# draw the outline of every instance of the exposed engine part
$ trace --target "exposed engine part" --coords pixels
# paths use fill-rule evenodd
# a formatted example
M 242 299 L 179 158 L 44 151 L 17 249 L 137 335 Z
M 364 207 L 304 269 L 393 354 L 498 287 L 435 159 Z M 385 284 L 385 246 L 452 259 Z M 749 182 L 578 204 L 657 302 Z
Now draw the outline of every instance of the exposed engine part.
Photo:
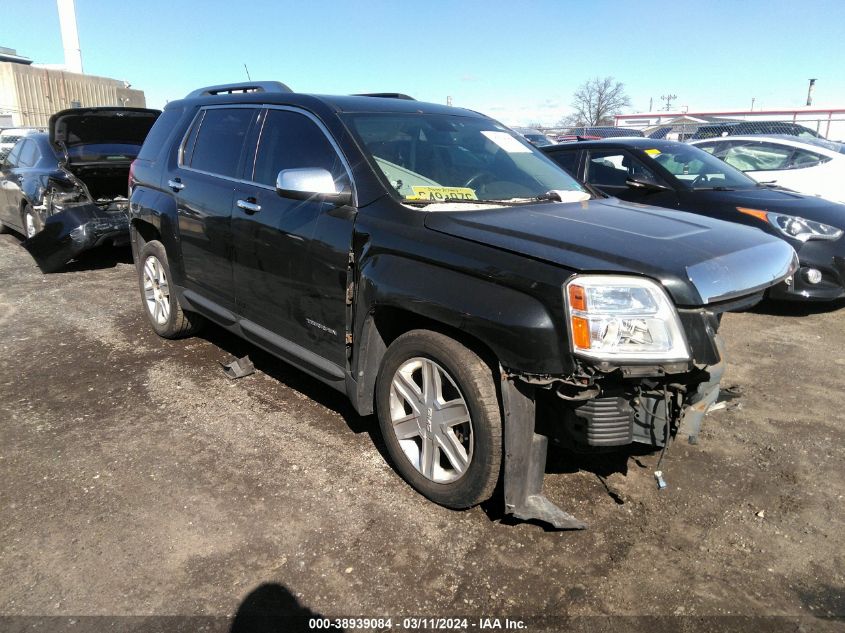
M 565 382 L 561 381 L 557 386 L 555 390 L 556 395 L 563 400 L 568 401 L 584 401 L 593 399 L 598 397 L 601 392 L 601 388 L 599 384 L 594 384 L 588 388 L 578 388 Z

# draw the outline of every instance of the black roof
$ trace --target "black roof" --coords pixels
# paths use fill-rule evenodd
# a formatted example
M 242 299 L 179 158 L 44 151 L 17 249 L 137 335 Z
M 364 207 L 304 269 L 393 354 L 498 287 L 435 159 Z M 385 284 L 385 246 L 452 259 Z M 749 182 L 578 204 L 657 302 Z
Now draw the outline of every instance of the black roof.
M 254 92 L 200 96 L 193 96 L 196 92 L 184 99 L 170 102 L 165 109 L 169 109 L 186 105 L 215 105 L 252 103 L 263 104 L 289 105 L 302 107 L 306 109 L 328 108 L 336 112 L 355 113 L 404 113 L 447 114 L 472 117 L 484 118 L 484 115 L 465 109 L 401 98 L 377 96 L 342 95 L 320 95 L 289 92 Z

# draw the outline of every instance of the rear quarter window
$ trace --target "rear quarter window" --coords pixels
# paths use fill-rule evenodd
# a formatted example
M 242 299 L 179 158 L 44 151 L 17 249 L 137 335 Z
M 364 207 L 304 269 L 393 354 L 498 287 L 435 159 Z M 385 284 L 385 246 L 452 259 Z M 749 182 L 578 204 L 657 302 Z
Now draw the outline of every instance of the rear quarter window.
M 174 109 L 172 110 L 165 110 L 159 117 L 149 132 L 137 157 L 138 159 L 152 161 L 157 157 L 164 144 L 168 141 L 171 134 L 183 113 L 182 109 Z

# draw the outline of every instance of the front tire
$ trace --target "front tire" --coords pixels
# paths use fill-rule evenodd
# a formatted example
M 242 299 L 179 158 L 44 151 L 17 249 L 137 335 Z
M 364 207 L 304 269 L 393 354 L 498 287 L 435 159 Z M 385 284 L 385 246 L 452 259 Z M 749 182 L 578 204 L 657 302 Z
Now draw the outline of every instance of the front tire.
M 491 367 L 472 351 L 450 337 L 429 330 L 414 330 L 399 337 L 387 349 L 377 381 L 377 409 L 382 435 L 396 469 L 415 489 L 434 502 L 455 509 L 469 508 L 484 501 L 492 495 L 499 477 L 502 457 L 502 420 Z
M 183 310 L 171 285 L 171 277 L 166 251 L 161 241 L 152 240 L 145 244 L 139 253 L 139 283 L 144 310 L 155 332 L 163 338 L 174 339 L 191 336 L 199 330 L 203 323 L 202 316 Z

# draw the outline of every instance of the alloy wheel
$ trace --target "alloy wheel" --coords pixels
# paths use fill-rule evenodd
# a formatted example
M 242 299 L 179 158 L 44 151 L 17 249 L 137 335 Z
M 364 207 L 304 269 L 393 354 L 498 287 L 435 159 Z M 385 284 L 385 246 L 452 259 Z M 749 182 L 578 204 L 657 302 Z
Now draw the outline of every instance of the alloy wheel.
M 431 359 L 416 356 L 404 362 L 395 372 L 390 389 L 390 416 L 393 430 L 404 454 L 413 466 L 426 478 L 437 483 L 448 483 L 459 479 L 468 469 L 473 456 L 473 431 L 471 417 L 467 403 L 453 379 L 445 369 Z
M 169 285 L 164 268 L 159 259 L 154 256 L 148 256 L 144 262 L 143 273 L 144 295 L 147 308 L 154 321 L 160 325 L 166 324 L 170 315 L 170 296 Z

